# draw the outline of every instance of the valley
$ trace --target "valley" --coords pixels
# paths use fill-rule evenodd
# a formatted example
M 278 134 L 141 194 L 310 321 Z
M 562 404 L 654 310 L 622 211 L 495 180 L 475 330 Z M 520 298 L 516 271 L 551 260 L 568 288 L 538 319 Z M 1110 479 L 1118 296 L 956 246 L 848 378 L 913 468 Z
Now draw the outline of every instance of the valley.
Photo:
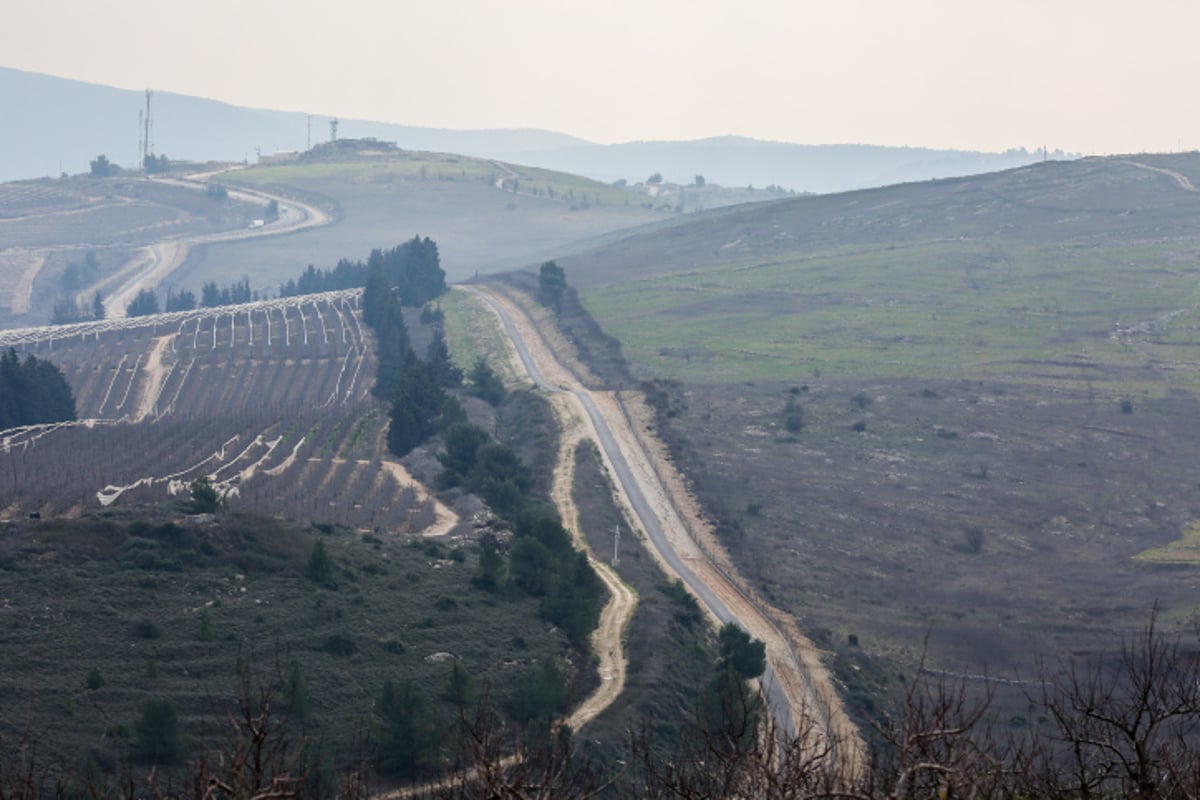
M 402 316 L 420 353 L 444 333 L 452 360 L 464 374 L 482 356 L 511 395 L 499 406 L 475 394 L 474 379 L 450 381 L 463 417 L 534 466 L 534 492 L 556 512 L 609 595 L 587 647 L 543 623 L 542 656 L 518 663 L 559 665 L 570 678 L 570 730 L 598 731 L 595 751 L 616 760 L 626 697 L 682 742 L 674 716 L 695 719 L 716 643 L 711 629 L 732 621 L 765 645 L 764 698 L 779 729 L 830 755 L 829 774 L 857 776 L 879 757 L 881 737 L 921 677 L 956 677 L 995 698 L 990 714 L 999 730 L 1019 733 L 1038 720 L 1028 693 L 1049 662 L 1070 670 L 1117 650 L 1153 618 L 1171 636 L 1187 631 L 1196 611 L 1195 534 L 1200 495 L 1190 470 L 1197 457 L 1200 237 L 1194 230 L 1200 155 L 1145 156 L 1039 164 L 1006 172 L 823 196 L 790 198 L 681 215 L 635 204 L 620 188 L 516 165 L 435 154 L 360 151 L 325 160 L 222 172 L 230 217 L 158 219 L 166 238 L 69 240 L 59 231 L 6 249 L 15 320 L 44 307 L 67 256 L 96 245 L 114 308 L 145 286 L 197 287 L 249 276 L 265 296 L 308 263 L 330 266 L 368 241 L 387 247 L 418 229 L 435 233 L 446 274 L 463 285 Z M 387 455 L 388 405 L 371 394 L 382 344 L 366 326 L 360 288 L 160 314 L 0 330 L 0 346 L 56 363 L 75 394 L 79 420 L 0 431 L 0 516 L 11 539 L 5 563 L 25 575 L 44 543 L 31 516 L 105 529 L 122 570 L 191 570 L 193 535 L 152 545 L 120 538 L 139 512 L 173 526 L 198 477 L 212 481 L 239 525 L 296 524 L 277 568 L 290 574 L 310 537 L 335 535 L 345 565 L 418 550 L 465 582 L 478 579 L 487 550 L 513 532 L 447 464 L 445 429 L 400 459 Z M 91 200 L 21 188 L 14 201 L 51 230 L 62 215 L 101 213 Z M 488 613 L 511 599 L 445 583 L 438 611 Z M 510 270 L 554 257 L 570 286 L 557 306 L 541 294 L 536 269 Z M 622 567 L 595 520 L 621 527 L 639 563 Z M 236 219 L 274 200 L 281 220 L 250 229 Z M 130 179 L 121 192 L 203 192 L 174 179 L 148 189 Z M 654 624 L 666 627 L 667 655 L 650 653 Z M 500 678 L 481 647 L 472 669 Z M 688 601 L 710 625 L 693 628 Z M 689 667 L 667 683 L 672 658 Z M 145 233 L 140 210 L 126 235 Z M 87 537 L 67 525 L 50 537 Z M 506 626 L 507 647 L 525 639 Z

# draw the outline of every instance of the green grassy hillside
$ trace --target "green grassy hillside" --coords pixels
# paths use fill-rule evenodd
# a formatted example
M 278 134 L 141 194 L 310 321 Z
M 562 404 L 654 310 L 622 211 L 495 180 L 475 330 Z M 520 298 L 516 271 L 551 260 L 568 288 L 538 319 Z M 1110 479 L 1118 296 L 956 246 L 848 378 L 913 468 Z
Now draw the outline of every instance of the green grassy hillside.
M 1119 633 L 1142 625 L 1156 599 L 1172 622 L 1185 622 L 1196 609 L 1191 571 L 1133 557 L 1177 539 L 1200 515 L 1200 495 L 1191 467 L 1200 456 L 1195 419 L 1200 408 L 1200 234 L 1195 225 L 1200 198 L 1190 178 L 1200 175 L 1200 155 L 1047 163 L 1005 173 L 796 200 L 709 214 L 670 229 L 639 235 L 560 262 L 603 329 L 620 339 L 636 376 L 680 379 L 662 428 L 742 569 L 829 647 L 843 647 L 852 633 L 863 654 L 912 668 L 927 631 L 933 666 L 970 673 L 1028 674 L 1035 659 L 1112 646 Z

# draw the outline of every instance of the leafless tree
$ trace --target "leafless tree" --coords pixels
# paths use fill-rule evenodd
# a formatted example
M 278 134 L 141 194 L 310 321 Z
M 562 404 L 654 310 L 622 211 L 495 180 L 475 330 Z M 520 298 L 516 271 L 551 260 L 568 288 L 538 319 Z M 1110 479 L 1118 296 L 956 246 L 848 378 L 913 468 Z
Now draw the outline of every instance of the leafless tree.
M 1055 775 L 1057 786 L 1044 786 L 1059 796 L 1079 797 L 1118 796 L 1200 798 L 1200 653 L 1195 645 L 1185 647 L 1183 639 L 1159 631 L 1156 608 L 1146 628 L 1133 638 L 1124 641 L 1115 659 L 1080 665 L 1076 660 L 1064 660 L 1054 672 L 1043 668 L 1043 686 L 1040 702 L 1054 727 L 1054 738 L 1042 749 L 1044 757 L 1059 765 L 1057 771 L 1044 765 L 1038 772 Z

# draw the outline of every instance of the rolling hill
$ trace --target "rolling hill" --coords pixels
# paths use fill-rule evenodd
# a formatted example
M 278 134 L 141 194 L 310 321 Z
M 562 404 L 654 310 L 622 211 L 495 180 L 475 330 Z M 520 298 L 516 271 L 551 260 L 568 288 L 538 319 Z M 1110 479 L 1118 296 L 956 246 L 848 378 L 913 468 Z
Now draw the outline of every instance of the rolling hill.
M 327 269 L 348 254 L 393 246 L 418 234 L 436 239 L 450 280 L 529 264 L 618 230 L 675 218 L 673 206 L 579 177 L 480 159 L 370 147 L 345 154 L 340 151 L 294 163 L 230 170 L 220 165 L 183 165 L 167 176 L 86 177 L 0 184 L 0 326 L 35 326 L 49 321 L 54 305 L 64 299 L 131 296 L 131 281 L 145 275 L 145 288 L 199 293 L 203 283 L 229 284 L 246 279 L 260 295 L 276 295 L 280 284 L 312 265 Z M 281 209 L 280 221 L 247 231 L 263 214 L 271 197 Z M 81 279 L 79 266 L 91 253 L 98 267 Z
M 670 229 L 642 233 L 560 261 L 585 306 L 608 334 L 618 337 L 634 377 L 653 381 L 660 426 L 743 572 L 834 652 L 851 696 L 886 692 L 886 673 L 914 669 L 928 634 L 927 666 L 968 674 L 1029 675 L 1037 660 L 1114 648 L 1117 636 L 1141 628 L 1156 601 L 1174 625 L 1194 613 L 1192 566 L 1191 549 L 1181 538 L 1200 515 L 1200 499 L 1190 466 L 1199 456 L 1195 421 L 1200 410 L 1200 238 L 1195 227 L 1200 155 L 1148 156 L 1040 164 L 1000 173 L 706 212 Z M 865 654 L 888 666 L 870 679 L 858 660 Z
M 997 170 L 1041 160 L 1041 154 L 1016 150 L 994 153 L 860 145 L 803 145 L 727 137 L 678 142 L 637 142 L 603 145 L 560 133 L 535 129 L 503 130 L 443 130 L 364 120 L 339 120 L 339 136 L 394 142 L 404 149 L 458 154 L 506 161 L 576 174 L 606 183 L 621 179 L 634 183 L 658 172 L 669 182 L 688 184 L 697 173 L 716 183 L 732 186 L 777 186 L 801 192 L 827 192 Z M 145 106 L 145 94 L 0 67 L 0 106 L 6 109 L 6 124 L 0 132 L 0 182 L 86 172 L 88 162 L 102 152 L 121 166 L 134 167 L 139 163 L 137 128 L 138 114 Z M 304 113 L 243 108 L 212 100 L 156 91 L 152 103 L 154 151 L 175 159 L 256 163 L 259 155 L 302 150 L 329 139 L 329 118 Z

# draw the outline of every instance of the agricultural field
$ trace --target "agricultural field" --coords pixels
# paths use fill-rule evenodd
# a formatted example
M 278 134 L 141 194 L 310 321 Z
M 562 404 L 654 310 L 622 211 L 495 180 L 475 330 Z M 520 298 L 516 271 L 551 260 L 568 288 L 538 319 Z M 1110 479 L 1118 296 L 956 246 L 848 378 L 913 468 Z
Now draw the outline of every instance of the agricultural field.
M 430 448 L 421 448 L 401 464 L 382 460 L 388 409 L 369 394 L 375 371 L 372 335 L 361 323 L 359 289 L 188 312 L 0 332 L 0 344 L 60 365 L 79 399 L 80 421 L 0 432 L 0 646 L 9 654 L 0 683 L 0 740 L 36 744 L 38 762 L 112 780 L 141 770 L 138 717 L 148 699 L 167 700 L 175 710 L 193 757 L 224 744 L 228 712 L 240 692 L 272 691 L 272 712 L 291 742 L 306 741 L 327 782 L 363 764 L 372 788 L 388 789 L 408 774 L 374 754 L 405 746 L 385 743 L 394 726 L 417 725 L 448 765 L 455 756 L 457 714 L 482 708 L 520 729 L 536 717 L 559 712 L 593 691 L 599 679 L 586 649 L 541 617 L 543 602 L 509 586 L 480 588 L 473 579 L 480 570 L 479 531 L 455 523 L 408 474 L 429 478 L 441 467 Z M 543 398 L 515 389 L 499 409 L 468 397 L 463 404 L 528 462 L 544 495 L 557 449 L 555 418 Z M 216 515 L 193 515 L 187 485 L 198 476 L 206 476 L 228 504 Z M 420 695 L 400 721 L 386 719 L 385 684 Z M 465 518 L 482 507 L 478 499 L 454 488 L 445 496 Z M 486 353 L 501 342 L 486 326 L 467 327 Z M 156 773 L 165 786 L 180 780 L 181 768 L 165 765 Z M 318 547 L 329 558 L 323 574 L 313 567 Z M 472 314 L 461 302 L 452 317 Z M 595 493 L 609 503 L 609 488 Z
M 94 254 L 105 271 L 96 280 L 111 276 L 137 248 L 156 242 L 244 228 L 250 220 L 261 215 L 261 207 L 229 197 L 219 199 L 197 189 L 154 180 L 123 178 L 94 179 L 80 177 L 0 184 L 0 326 L 40 325 L 48 319 L 51 306 L 68 292 L 59 284 L 71 261 L 80 261 L 88 251 Z
M 387 410 L 369 395 L 375 370 L 369 335 L 357 310 L 357 290 L 228 307 L 58 327 L 0 332 L 0 345 L 56 363 L 68 380 L 77 400 L 79 422 L 6 430 L 0 438 L 0 460 L 9 479 L 0 484 L 0 506 L 8 518 L 32 512 L 74 515 L 116 505 L 162 501 L 183 495 L 194 478 L 207 475 L 233 508 L 317 523 L 336 523 L 362 530 L 397 532 L 422 530 L 434 521 L 432 500 L 380 461 Z
M 696 222 L 637 235 L 558 262 L 603 330 L 619 339 L 635 378 L 658 380 L 659 426 L 741 570 L 836 656 L 838 673 L 863 713 L 915 668 L 927 641 L 927 667 L 972 675 L 1029 676 L 1039 661 L 1115 648 L 1119 637 L 1144 626 L 1156 601 L 1165 625 L 1186 628 L 1197 611 L 1194 534 L 1200 502 L 1193 466 L 1200 457 L 1200 236 L 1193 225 L 1200 201 L 1190 176 L 1200 177 L 1200 155 L 1042 164 L 1006 173 L 788 201 L 700 216 Z

